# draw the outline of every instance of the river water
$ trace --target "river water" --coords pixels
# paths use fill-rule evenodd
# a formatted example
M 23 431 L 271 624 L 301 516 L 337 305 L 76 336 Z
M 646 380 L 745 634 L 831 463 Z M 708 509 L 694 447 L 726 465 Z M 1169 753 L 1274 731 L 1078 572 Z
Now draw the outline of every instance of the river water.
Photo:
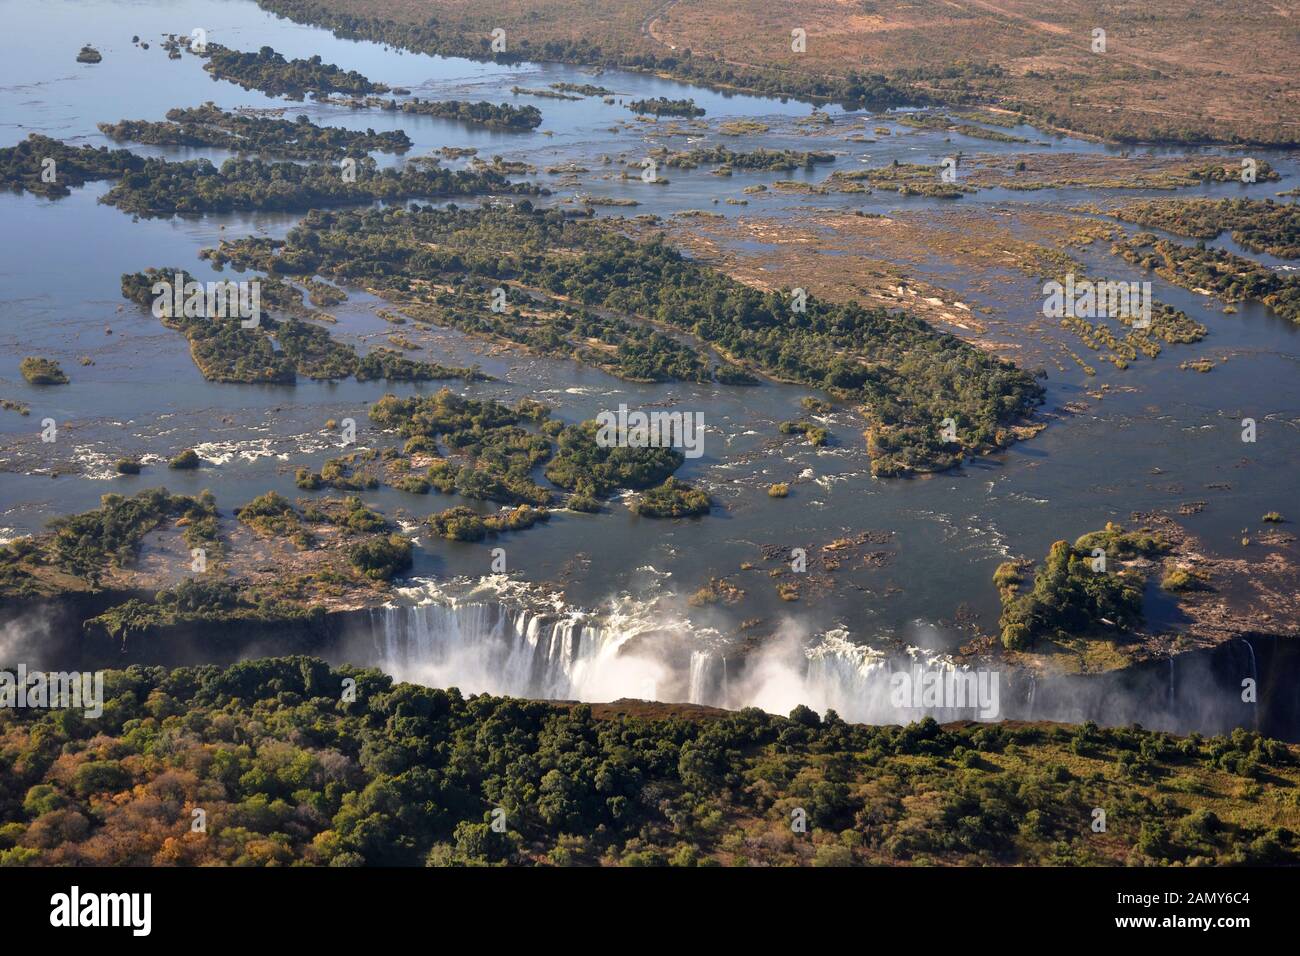
M 1208 338 L 1119 372 L 1100 362 L 1097 377 L 1048 368 L 1046 412 L 1109 382 L 1110 396 L 1007 451 L 929 480 L 872 480 L 855 411 L 842 406 L 824 419 L 836 441 L 822 450 L 777 437 L 777 423 L 801 416 L 798 402 L 809 390 L 774 384 L 749 389 L 682 384 L 633 385 L 572 363 L 489 349 L 457 332 L 401 330 L 427 348 L 414 356 L 450 364 L 480 363 L 497 381 L 456 388 L 509 401 L 526 394 L 546 401 L 568 422 L 623 404 L 703 411 L 707 428 L 704 457 L 688 461 L 678 475 L 707 489 L 721 506 L 705 519 L 664 522 L 636 518 L 617 502 L 601 515 L 559 514 L 545 527 L 480 546 L 421 539 L 415 574 L 426 581 L 476 580 L 488 573 L 491 546 L 504 545 L 512 581 L 537 583 L 575 608 L 619 614 L 630 603 L 706 636 L 732 634 L 741 618 L 762 618 L 757 633 L 824 642 L 827 631 L 852 644 L 899 642 L 942 651 L 970 636 L 952 622 L 973 617 L 990 630 L 998 617 L 992 570 L 1009 555 L 1041 557 L 1049 545 L 1140 511 L 1207 502 L 1186 524 L 1216 554 L 1245 556 L 1240 539 L 1268 511 L 1296 512 L 1294 465 L 1300 440 L 1300 329 L 1253 303 L 1231 316 L 1152 276 L 1156 296 L 1210 326 Z M 573 162 L 596 169 L 601 154 L 634 162 L 653 146 L 724 142 L 733 148 L 836 149 L 840 161 L 805 174 L 737 174 L 730 178 L 674 169 L 666 188 L 585 176 L 581 187 L 555 188 L 554 203 L 580 192 L 642 202 L 631 214 L 707 209 L 725 215 L 789 216 L 808 206 L 876 212 L 939 209 L 943 203 L 885 192 L 866 195 L 743 194 L 745 186 L 892 161 L 935 162 L 953 152 L 1106 151 L 1108 147 L 1023 128 L 1010 131 L 1050 146 L 1013 145 L 900 127 L 895 117 L 829 111 L 834 125 L 816 136 L 794 121 L 809 114 L 809 104 L 716 92 L 642 75 L 533 64 L 506 66 L 410 54 L 276 19 L 245 0 L 4 2 L 0 10 L 9 29 L 0 63 L 0 145 L 11 145 L 35 131 L 73 143 L 108 144 L 95 123 L 160 118 L 168 109 L 212 100 L 224 108 L 286 106 L 320 124 L 407 130 L 416 156 L 449 145 L 545 166 Z M 0 396 L 31 404 L 30 417 L 0 411 L 0 539 L 37 531 L 53 516 L 94 507 L 105 492 L 130 493 L 164 483 L 176 493 L 211 488 L 225 511 L 271 488 L 293 497 L 293 469 L 338 453 L 325 420 L 354 417 L 362 444 L 387 441 L 366 427 L 366 406 L 388 390 L 403 394 L 442 387 L 350 382 L 244 387 L 203 382 L 181 337 L 119 298 L 121 273 L 176 264 L 207 277 L 197 252 L 227 236 L 283 234 L 298 217 L 266 214 L 139 220 L 96 202 L 111 184 L 94 182 L 59 200 L 0 194 Z M 546 119 L 527 134 L 485 131 L 434 118 L 275 99 L 209 78 L 197 56 L 168 60 L 160 34 L 189 34 L 197 26 L 214 42 L 247 51 L 268 44 L 289 58 L 313 55 L 420 96 L 533 103 Z M 880 561 L 839 569 L 825 592 L 790 605 L 778 598 L 762 557 L 869 531 L 881 532 Z M 1042 305 L 1036 282 L 1008 273 L 994 292 L 937 261 L 921 272 L 977 307 L 1028 316 Z M 671 137 L 642 128 L 619 100 L 691 97 L 706 110 L 709 129 Z M 1115 194 L 1073 189 L 1015 193 L 986 189 L 960 203 L 1059 209 Z M 330 331 L 361 343 L 381 342 L 388 325 L 375 315 L 376 300 L 354 292 Z M 461 501 L 383 491 L 365 496 L 375 507 L 411 521 Z M 559 82 L 592 83 L 617 91 L 617 102 L 536 99 L 509 92 Z M 723 574 L 747 591 L 735 608 L 689 608 L 684 598 L 711 577 Z M 17 365 L 29 353 L 58 359 L 73 381 L 60 389 L 27 386 Z M 1261 197 L 1297 184 L 1295 159 L 1258 150 L 1284 177 L 1252 194 Z M 729 119 L 761 119 L 769 133 L 719 139 L 715 125 Z M 165 458 L 195 446 L 205 461 L 197 473 L 167 472 Z M 1234 357 L 1206 376 L 1179 370 L 1177 362 L 1227 352 Z M 145 155 L 223 160 L 222 151 L 132 146 Z M 147 463 L 140 477 L 116 476 L 111 463 L 128 453 Z M 1125 278 L 1099 249 L 1078 256 L 1109 278 Z M 865 122 L 894 132 L 867 144 L 844 139 Z M 49 416 L 61 423 L 58 443 L 41 444 L 38 423 Z M 75 63 L 76 50 L 88 41 L 104 55 L 97 66 Z M 1179 195 L 1236 196 L 1241 186 L 1221 183 Z M 1240 442 L 1240 420 L 1247 415 L 1260 423 L 1257 443 Z M 765 488 L 775 481 L 797 481 L 790 499 L 770 499 Z M 635 695 L 641 685 L 615 682 L 598 693 Z

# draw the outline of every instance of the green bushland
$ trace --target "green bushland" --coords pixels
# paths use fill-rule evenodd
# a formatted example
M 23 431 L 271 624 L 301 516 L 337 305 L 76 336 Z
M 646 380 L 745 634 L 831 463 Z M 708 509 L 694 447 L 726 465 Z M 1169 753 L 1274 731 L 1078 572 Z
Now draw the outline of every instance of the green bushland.
M 782 435 L 803 434 L 810 444 L 819 447 L 826 445 L 829 438 L 829 434 L 826 428 L 807 421 L 784 421 L 777 428 Z
M 552 503 L 553 493 L 533 480 L 534 469 L 545 464 L 544 475 L 554 485 L 573 492 L 583 508 L 591 510 L 590 502 L 623 489 L 637 489 L 661 482 L 681 465 L 685 456 L 672 448 L 601 446 L 596 442 L 599 427 L 594 420 L 570 427 L 550 417 L 547 406 L 525 398 L 512 408 L 496 401 L 464 398 L 444 389 L 433 395 L 404 398 L 386 395 L 370 407 L 370 418 L 378 427 L 394 430 L 409 440 L 417 438 L 446 445 L 450 452 L 466 457 L 464 465 L 441 459 L 429 468 L 426 478 L 437 491 L 505 504 L 527 504 L 542 508 Z M 538 426 L 540 434 L 525 429 L 524 424 Z
M 0 865 L 676 865 L 1048 865 L 1293 864 L 1300 862 L 1297 748 L 1244 730 L 1213 738 L 1083 725 L 939 725 L 930 719 L 903 727 L 863 727 L 800 706 L 783 718 L 753 708 L 731 713 L 652 704 L 614 707 L 530 701 L 400 684 L 374 670 L 337 669 L 309 658 L 277 658 L 189 668 L 134 667 L 105 672 L 105 713 L 93 720 L 74 710 L 1 709 Z M 1108 810 L 1106 839 L 1091 834 L 1092 807 Z M 190 833 L 192 805 L 207 810 L 206 834 Z M 789 819 L 797 807 L 806 813 L 808 833 L 793 834 Z M 489 812 L 504 809 L 508 832 L 493 832 Z M 344 678 L 355 680 L 355 697 L 344 700 Z
M 134 635 L 144 635 L 154 631 L 194 624 L 219 622 L 234 624 L 283 624 L 290 621 L 306 620 L 320 625 L 326 611 L 319 605 L 308 606 L 251 593 L 227 582 L 197 578 L 184 580 L 174 588 L 157 592 L 152 602 L 133 598 L 85 622 L 86 629 L 99 628 L 112 638 L 124 641 Z
M 371 580 L 387 581 L 396 575 L 412 567 L 412 542 L 398 533 L 384 537 L 373 538 L 359 543 L 349 549 L 349 559 L 355 567 Z
M 200 459 L 196 452 L 192 449 L 185 449 L 169 460 L 168 467 L 177 470 L 190 470 L 200 468 Z
M 712 165 L 750 171 L 792 171 L 796 169 L 810 169 L 819 164 L 836 162 L 835 154 L 823 151 L 804 151 L 759 149 L 747 152 L 734 151 L 722 145 L 716 145 L 711 147 L 698 147 L 681 152 L 655 151 L 651 155 L 662 155 L 664 164 L 669 167 L 689 169 L 704 165 Z
M 455 100 L 443 101 L 431 101 L 415 98 L 399 103 L 393 100 L 380 104 L 380 108 L 459 121 L 492 129 L 527 131 L 540 125 L 543 119 L 541 111 L 532 105 L 519 106 L 503 103 L 495 105 L 487 102 L 475 102 Z
M 220 549 L 215 502 L 211 492 L 205 491 L 195 497 L 172 495 L 163 488 L 143 491 L 131 497 L 114 494 L 103 495 L 99 509 L 56 518 L 49 523 L 50 534 L 7 548 L 0 564 L 8 566 L 12 576 L 8 582 L 18 584 L 25 573 L 36 567 L 49 566 L 83 579 L 96 588 L 109 568 L 126 568 L 135 561 L 143 537 L 166 521 L 172 521 L 183 528 L 183 540 L 192 547 L 205 547 L 211 557 Z
M 466 276 L 466 263 L 460 255 L 442 256 L 414 233 L 389 234 L 389 242 L 377 249 L 369 231 L 318 233 L 318 218 L 309 216 L 300 233 L 296 228 L 281 247 L 256 238 L 229 242 L 206 254 L 213 262 L 305 275 L 305 268 L 333 275 L 338 281 L 361 283 L 369 290 L 399 303 L 415 320 L 455 329 L 486 339 L 515 343 L 540 354 L 573 359 L 629 381 L 646 382 L 674 381 L 718 382 L 737 385 L 757 384 L 756 378 L 730 362 L 715 363 L 697 349 L 646 324 L 626 320 L 565 301 L 539 300 L 511 286 L 501 286 L 498 277 L 474 260 Z M 506 291 L 506 310 L 498 314 L 487 307 L 493 289 L 500 286 Z M 303 255 L 296 244 L 301 241 L 314 247 Z M 404 260 L 394 269 L 394 259 Z M 448 242 L 460 244 L 455 235 Z
M 435 534 L 449 540 L 468 542 L 482 541 L 487 535 L 528 529 L 539 523 L 550 519 L 550 511 L 523 504 L 498 514 L 481 515 L 466 506 L 457 506 L 429 516 L 426 521 Z

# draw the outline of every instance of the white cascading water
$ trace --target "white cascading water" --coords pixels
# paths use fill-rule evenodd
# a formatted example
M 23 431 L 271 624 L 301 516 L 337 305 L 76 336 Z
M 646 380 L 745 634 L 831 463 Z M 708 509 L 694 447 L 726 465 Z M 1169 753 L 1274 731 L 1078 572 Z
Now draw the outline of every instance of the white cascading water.
M 672 664 L 628 647 L 630 641 L 648 632 L 671 629 L 690 630 L 689 621 L 672 621 L 668 625 L 631 599 L 612 602 L 599 616 L 567 607 L 557 595 L 545 595 L 502 577 L 493 577 L 450 591 L 428 582 L 397 591 L 402 601 L 371 611 L 371 630 L 380 667 L 397 678 L 434 686 L 456 686 L 469 693 L 484 692 L 524 697 L 602 701 L 625 697 L 647 699 L 678 699 Z M 698 638 L 707 639 L 713 632 L 701 631 Z
M 529 586 L 498 576 L 448 588 L 426 581 L 398 590 L 400 602 L 371 610 L 370 631 L 377 666 L 398 679 L 439 687 L 455 686 L 468 693 L 483 692 L 533 698 L 609 701 L 624 697 L 676 701 L 731 708 L 754 706 L 784 714 L 800 703 L 820 712 L 831 709 L 854 722 L 906 723 L 927 715 L 946 720 L 976 717 L 973 708 L 897 706 L 891 698 L 891 677 L 898 672 L 957 671 L 949 658 L 910 647 L 899 657 L 851 641 L 847 630 L 831 630 L 811 644 L 790 635 L 728 669 L 728 650 L 711 628 L 698 628 L 652 599 L 619 598 L 596 615 L 566 606 L 559 595 L 544 595 Z M 689 651 L 664 652 L 664 636 Z

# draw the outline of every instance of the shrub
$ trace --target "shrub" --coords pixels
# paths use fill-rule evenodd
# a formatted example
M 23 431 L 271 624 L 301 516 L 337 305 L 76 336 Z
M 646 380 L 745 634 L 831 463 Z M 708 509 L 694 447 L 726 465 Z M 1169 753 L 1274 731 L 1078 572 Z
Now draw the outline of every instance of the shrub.
M 56 361 L 40 357 L 30 356 L 23 359 L 20 365 L 20 371 L 26 381 L 31 384 L 44 385 L 69 384 L 69 380 Z

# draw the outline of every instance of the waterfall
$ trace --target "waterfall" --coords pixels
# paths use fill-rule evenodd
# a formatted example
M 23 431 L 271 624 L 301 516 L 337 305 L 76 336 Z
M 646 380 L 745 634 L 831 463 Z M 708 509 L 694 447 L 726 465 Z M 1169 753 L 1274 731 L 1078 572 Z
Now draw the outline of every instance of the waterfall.
M 892 654 L 852 641 L 848 632 L 837 628 L 811 640 L 792 634 L 742 658 L 740 668 L 728 661 L 726 642 L 711 628 L 697 628 L 671 604 L 639 599 L 615 600 L 597 613 L 566 606 L 562 599 L 497 576 L 448 589 L 432 581 L 397 590 L 397 601 L 370 611 L 363 657 L 396 679 L 464 691 L 543 699 L 610 701 L 627 697 L 726 707 L 756 706 L 783 714 L 802 704 L 822 713 L 832 708 L 844 719 L 857 722 L 906 723 L 928 716 L 948 720 L 997 717 L 997 675 L 956 666 L 949 657 L 912 647 Z
M 620 636 L 575 614 L 563 615 L 487 602 L 447 603 L 432 602 L 406 606 L 392 605 L 373 610 L 370 620 L 378 666 L 398 679 L 438 686 L 457 686 L 467 692 L 557 699 L 590 698 L 588 691 L 598 689 L 617 655 Z
M 690 662 L 688 700 L 691 704 L 704 704 L 709 691 L 708 681 L 713 668 L 713 657 L 708 651 L 697 650 L 691 653 Z
M 1251 671 L 1250 675 L 1258 691 L 1258 679 L 1255 653 L 1252 644 L 1248 638 L 1243 638 L 1242 641 L 1245 645 L 1249 653 Z

